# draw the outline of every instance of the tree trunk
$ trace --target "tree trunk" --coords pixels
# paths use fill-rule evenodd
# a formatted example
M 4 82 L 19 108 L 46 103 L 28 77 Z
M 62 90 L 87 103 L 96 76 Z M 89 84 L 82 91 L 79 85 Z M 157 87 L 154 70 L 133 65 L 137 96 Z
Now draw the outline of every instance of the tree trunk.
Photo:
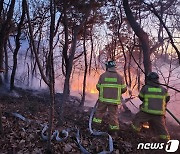
M 129 85 L 130 89 L 132 85 L 131 72 L 131 61 L 132 57 L 131 53 L 129 53 L 129 58 L 128 67 L 128 71 Z M 133 49 L 128 49 L 131 50 Z M 130 52 L 131 52 L 131 51 L 130 50 Z
M 69 63 L 68 66 L 69 66 L 66 72 L 66 76 L 64 84 L 63 94 L 63 98 L 61 104 L 60 104 L 59 119 L 59 124 L 62 125 L 64 120 L 63 115 L 63 106 L 67 99 L 69 91 L 69 83 L 72 70 L 73 62 L 73 60 L 76 48 L 77 40 L 78 31 L 76 30 L 74 33 L 73 38 L 71 50 L 71 54 L 69 59 Z
M 136 21 L 130 8 L 128 2 L 128 0 L 123 0 L 123 4 L 125 11 L 125 13 L 127 17 L 127 19 L 133 30 L 138 37 L 141 43 L 143 52 L 143 61 L 145 73 L 145 79 L 146 81 L 147 74 L 152 71 L 152 67 L 150 59 L 150 52 L 149 39 L 147 33 L 144 32 L 144 31 Z
M 3 130 L 2 121 L 2 114 L 0 109 L 0 135 L 3 134 Z
M 5 60 L 5 72 L 4 77 L 5 83 L 8 83 L 9 82 L 8 69 L 9 71 L 8 66 L 8 55 L 7 48 L 7 44 L 6 42 L 4 46 Z
M 7 14 L 7 18 L 6 20 L 2 25 L 0 31 L 0 85 L 4 84 L 3 83 L 1 73 L 4 72 L 3 64 L 4 54 L 4 44 L 5 44 L 9 34 L 10 30 L 10 26 L 11 20 L 13 16 L 14 8 L 15 4 L 15 0 L 11 0 L 11 3 Z M 3 5 L 3 0 L 1 0 L 0 5 L 0 13 L 2 13 Z
M 89 76 L 91 73 L 91 71 L 92 59 L 94 47 L 93 39 L 92 32 L 90 37 L 91 43 L 91 50 L 89 64 Z M 91 31 L 92 31 L 92 30 L 91 29 Z
M 26 12 L 28 23 L 29 32 L 30 36 L 29 34 L 30 39 L 30 43 L 32 47 L 31 49 L 35 56 L 36 61 L 39 69 L 39 71 L 44 82 L 49 86 L 49 81 L 48 81 L 46 76 L 45 75 L 40 61 L 37 50 L 35 44 L 35 42 L 33 36 L 33 31 L 30 18 L 29 12 L 29 8 L 26 0 L 25 1 L 25 6 Z
M 90 13 L 91 9 L 93 0 L 91 0 L 91 2 L 89 3 L 91 3 L 89 8 L 87 9 L 85 14 L 82 20 L 79 25 L 74 26 L 73 32 L 71 49 L 68 61 L 69 61 L 68 66 L 68 68 L 66 74 L 65 83 L 64 81 L 63 97 L 62 101 L 60 105 L 59 118 L 59 125 L 62 125 L 63 123 L 63 106 L 67 99 L 69 91 L 69 83 L 72 70 L 74 57 L 75 53 L 76 47 L 78 36 L 78 34 L 82 27 L 84 23 L 87 19 Z
M 0 3 L 0 16 L 3 10 L 3 8 L 4 0 L 1 0 Z M 0 18 L 1 18 L 2 17 L 0 17 Z
M 122 42 L 120 37 L 120 33 L 118 33 L 119 41 L 122 48 L 122 50 L 124 58 L 124 68 L 123 66 L 124 70 L 123 68 L 124 72 L 124 76 L 126 85 L 130 85 L 128 83 L 126 69 L 127 71 L 127 58 L 125 52 L 124 46 Z
M 49 72 L 49 78 L 50 82 L 49 86 L 50 94 L 50 107 L 49 120 L 49 124 L 48 139 L 47 148 L 48 152 L 51 152 L 52 154 L 51 142 L 51 138 L 53 125 L 54 113 L 55 94 L 55 90 L 54 86 L 55 84 L 54 71 L 54 67 L 53 50 L 53 42 L 55 27 L 55 20 L 56 8 L 55 4 L 53 0 L 51 0 L 50 3 L 50 11 L 51 17 L 50 32 L 49 51 L 49 60 L 50 64 L 49 67 L 50 65 Z
M 65 78 L 67 76 L 67 72 L 69 72 L 69 58 L 67 54 L 68 50 L 69 42 L 68 35 L 69 37 L 68 25 L 66 7 L 67 9 L 66 2 L 64 5 L 63 12 L 64 16 L 63 21 L 64 26 L 65 38 L 65 43 L 63 47 L 63 59 L 65 63 L 65 72 L 66 70 L 65 74 Z M 69 82 L 66 83 L 67 89 L 67 95 L 71 94 L 70 93 L 70 89 Z
M 138 88 L 137 86 L 138 91 L 140 91 L 141 81 L 141 72 L 139 68 L 137 70 L 138 84 Z M 142 58 L 142 50 L 140 48 L 139 59 L 139 64 L 141 64 Z
M 10 86 L 10 90 L 13 90 L 14 88 L 14 81 L 16 72 L 17 64 L 17 58 L 18 52 L 20 48 L 20 43 L 21 29 L 23 25 L 23 23 L 25 16 L 25 1 L 23 0 L 22 3 L 22 14 L 21 19 L 18 25 L 18 29 L 15 42 L 16 42 L 16 47 L 13 54 L 13 67 L 11 77 Z
M 81 101 L 80 106 L 84 106 L 86 91 L 86 80 L 88 68 L 87 59 L 86 44 L 86 26 L 84 26 L 84 38 L 83 42 L 84 54 L 84 58 L 85 64 L 84 62 L 85 66 L 84 74 L 83 85 L 83 90 L 82 97 Z

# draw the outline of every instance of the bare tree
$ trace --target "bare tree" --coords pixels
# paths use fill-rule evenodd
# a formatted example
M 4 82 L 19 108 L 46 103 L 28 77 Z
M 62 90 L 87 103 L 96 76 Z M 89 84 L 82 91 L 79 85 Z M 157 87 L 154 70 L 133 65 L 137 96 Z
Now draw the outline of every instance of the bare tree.
M 92 59 L 93 54 L 94 46 L 93 40 L 92 29 L 91 30 L 90 36 L 91 46 L 90 56 L 89 63 L 89 76 L 91 73 Z
M 2 114 L 0 109 L 0 135 L 3 134 L 3 130 L 2 121 Z
M 63 105 L 67 99 L 69 92 L 69 83 L 72 70 L 74 57 L 75 56 L 76 46 L 78 39 L 79 34 L 83 26 L 85 21 L 86 21 L 89 16 L 93 6 L 94 0 L 90 0 L 89 4 L 84 4 L 84 8 L 86 6 L 87 9 L 85 10 L 83 10 L 83 15 L 78 22 L 79 23 L 74 23 L 74 25 L 72 27 L 73 31 L 72 32 L 72 37 L 71 46 L 69 54 L 69 56 L 67 56 L 67 46 L 65 51 L 64 49 L 63 51 L 66 58 L 65 59 L 67 60 L 66 64 L 66 68 L 65 79 L 63 93 L 63 99 L 60 105 L 59 118 L 59 124 L 62 124 L 63 122 Z M 63 10 L 66 12 L 63 12 L 66 18 L 66 16 L 67 10 Z M 67 4 L 66 3 L 68 2 L 63 2 L 66 4 L 62 5 L 65 7 Z M 68 21 L 63 21 L 66 22 Z M 65 18 L 64 20 L 66 20 Z M 66 29 L 65 31 L 67 31 Z M 76 3 L 77 5 L 77 2 Z
M 174 42 L 173 38 L 169 30 L 163 21 L 162 17 L 161 16 L 163 15 L 160 16 L 152 3 L 149 5 L 150 4 L 144 3 L 146 4 L 147 4 L 147 5 L 151 11 L 152 12 L 155 14 L 158 19 L 159 19 L 160 23 L 166 31 L 169 37 L 171 43 L 177 54 L 179 61 L 179 65 L 180 63 L 180 52 L 176 46 Z M 173 0 L 171 1 L 169 2 L 171 3 L 168 3 L 167 7 L 169 7 L 177 0 Z
M 54 66 L 53 49 L 53 42 L 55 31 L 55 20 L 56 10 L 56 6 L 53 0 L 51 0 L 50 3 L 50 11 L 51 19 L 50 28 L 50 32 L 49 49 L 49 60 L 50 64 L 49 68 L 50 67 L 49 75 L 49 79 L 50 85 L 49 83 L 50 97 L 50 108 L 49 121 L 49 125 L 48 142 L 48 150 L 51 151 L 51 138 L 53 123 L 54 115 L 54 111 L 55 95 L 55 91 L 54 86 L 55 82 L 54 71 Z
M 37 64 L 42 78 L 47 85 L 49 86 L 49 84 L 48 79 L 47 79 L 45 74 L 44 73 L 40 60 L 38 56 L 38 52 L 36 48 L 33 32 L 31 21 L 29 13 L 29 9 L 28 7 L 27 0 L 25 4 L 26 8 L 26 11 L 28 23 L 29 33 L 30 41 L 30 45 L 33 52 L 34 53 Z
M 3 71 L 4 72 L 3 64 L 4 54 L 4 45 L 5 45 L 8 38 L 9 34 L 11 30 L 12 23 L 11 22 L 13 15 L 15 4 L 15 0 L 11 0 L 11 1 L 8 12 L 7 13 L 7 17 L 5 21 L 1 20 L 2 23 L 0 24 L 2 24 L 0 28 L 0 75 Z M 0 16 L 2 16 L 3 10 L 2 12 L 3 8 L 4 0 L 1 0 L 0 3 L 0 14 L 1 12 Z M 4 84 L 2 82 L 1 75 L 0 77 L 0 85 Z M 1 18 L 2 20 L 2 17 Z
M 86 34 L 87 36 L 86 31 L 86 24 L 85 22 L 84 30 L 84 34 L 83 37 L 84 35 L 83 43 L 84 57 L 84 67 L 85 65 L 84 70 L 85 68 L 84 72 L 83 87 L 82 99 L 81 100 L 80 106 L 84 106 L 85 97 L 86 89 L 86 81 L 88 68 L 87 59 L 86 43 Z
M 127 18 L 127 19 L 133 30 L 138 37 L 141 43 L 143 52 L 143 61 L 145 73 L 145 77 L 150 71 L 151 73 L 152 69 L 150 58 L 150 50 L 149 39 L 148 35 L 140 26 L 135 19 L 128 3 L 130 2 L 127 0 L 123 0 L 123 4 L 124 8 Z
M 48 139 L 47 148 L 48 152 L 51 152 L 52 148 L 51 147 L 51 137 L 53 125 L 54 111 L 55 94 L 54 83 L 55 85 L 54 68 L 54 60 L 53 51 L 54 47 L 53 43 L 55 32 L 55 20 L 56 10 L 56 6 L 53 0 L 50 1 L 50 14 L 51 18 L 50 25 L 50 35 L 49 44 L 48 61 L 48 77 L 46 77 L 42 68 L 42 66 L 39 59 L 35 44 L 33 36 L 32 26 L 31 23 L 30 18 L 28 5 L 26 0 L 25 1 L 25 5 L 27 13 L 27 17 L 29 26 L 30 39 L 33 51 L 33 52 L 35 55 L 39 70 L 44 81 L 48 86 L 49 87 L 50 95 L 50 99 L 49 120 Z
M 10 88 L 10 90 L 13 90 L 14 88 L 14 81 L 16 72 L 17 64 L 17 58 L 18 52 L 20 48 L 20 40 L 21 32 L 23 24 L 23 22 L 25 18 L 25 1 L 23 0 L 22 3 L 22 13 L 20 21 L 18 25 L 17 33 L 15 43 L 16 41 L 16 47 L 13 54 L 13 67 L 11 75 Z

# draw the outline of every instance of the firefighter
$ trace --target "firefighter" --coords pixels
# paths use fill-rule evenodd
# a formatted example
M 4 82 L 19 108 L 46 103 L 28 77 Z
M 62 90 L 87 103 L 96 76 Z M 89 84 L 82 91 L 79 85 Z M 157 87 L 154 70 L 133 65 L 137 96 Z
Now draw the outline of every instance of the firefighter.
M 166 140 L 170 140 L 170 137 L 165 124 L 165 118 L 166 104 L 170 99 L 170 97 L 167 91 L 168 90 L 161 86 L 160 87 L 159 81 L 159 77 L 157 73 L 153 72 L 150 72 L 147 77 L 147 81 L 140 91 L 139 95 L 139 99 L 143 102 L 140 106 L 140 111 L 136 114 L 132 124 L 132 128 L 137 132 L 140 132 L 141 128 L 143 123 L 148 122 L 149 124 L 157 134 L 158 135 L 157 137 L 158 139 L 166 141 Z
M 117 73 L 115 66 L 116 66 L 114 61 L 108 61 L 106 64 L 106 73 L 105 71 L 102 75 L 101 73 L 97 86 L 96 84 L 96 87 L 99 92 L 98 104 L 97 109 L 95 115 L 93 119 L 93 123 L 98 124 L 98 125 L 102 123 L 102 119 L 108 109 L 109 119 L 109 128 L 110 132 L 116 132 L 119 130 L 118 111 L 118 105 L 121 104 L 121 94 L 126 92 L 127 89 L 123 78 L 120 74 Z

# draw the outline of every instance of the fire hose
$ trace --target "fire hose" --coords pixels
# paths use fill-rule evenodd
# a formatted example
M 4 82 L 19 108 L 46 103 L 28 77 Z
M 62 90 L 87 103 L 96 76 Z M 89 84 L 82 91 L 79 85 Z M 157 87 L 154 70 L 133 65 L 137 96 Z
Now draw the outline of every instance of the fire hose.
M 78 128 L 67 128 L 66 130 L 62 130 L 61 133 L 64 137 L 63 138 L 59 137 L 59 133 L 60 134 L 58 130 L 55 130 L 51 136 L 51 140 L 55 139 L 56 141 L 61 142 L 65 141 L 69 136 L 69 133 L 73 131 L 74 132 L 76 132 L 75 139 L 76 140 L 74 140 L 77 145 L 82 153 L 85 154 L 90 154 L 90 152 L 84 148 L 81 144 L 80 137 L 80 132 Z M 89 130 L 91 135 L 98 136 L 106 136 L 108 137 L 109 145 L 109 151 L 103 151 L 97 154 L 107 154 L 112 153 L 113 149 L 114 150 L 113 146 L 113 142 L 112 138 L 109 134 L 105 132 L 95 131 L 92 128 L 92 120 L 97 107 L 97 101 L 91 112 L 89 120 Z M 18 113 L 12 113 L 12 115 L 26 122 L 34 122 L 38 124 L 42 127 L 43 127 L 41 134 L 43 140 L 47 141 L 48 140 L 48 136 L 44 135 L 45 133 L 48 129 L 48 125 L 46 124 L 41 124 L 40 121 L 36 121 L 36 122 L 32 120 L 26 118 L 20 114 Z M 166 110 L 176 121 L 180 126 L 180 122 L 169 109 L 166 109 Z M 132 99 L 132 98 L 130 99 L 126 99 L 126 103 L 127 102 Z M 132 101 L 130 101 L 132 105 L 133 104 L 135 106 Z
M 92 122 L 93 116 L 95 112 L 97 107 L 98 101 L 97 101 L 94 107 L 91 112 L 89 120 L 89 129 L 91 134 L 97 136 L 108 136 L 109 142 L 109 151 L 103 151 L 103 153 L 101 154 L 110 153 L 113 151 L 113 142 L 112 138 L 109 134 L 105 132 L 93 131 L 92 128 Z
M 92 120 L 97 107 L 97 101 L 91 112 L 89 120 L 89 130 L 91 135 L 98 136 L 107 136 L 109 141 L 109 151 L 103 151 L 97 154 L 107 154 L 112 153 L 112 152 L 114 148 L 113 147 L 113 142 L 112 138 L 108 133 L 104 132 L 94 131 L 92 128 Z M 52 140 L 55 136 L 56 141 L 60 141 L 59 142 L 63 141 L 68 137 L 68 133 L 73 130 L 76 131 L 76 143 L 80 149 L 83 154 L 90 154 L 90 152 L 89 152 L 81 145 L 80 140 L 79 129 L 66 129 L 68 130 L 64 130 L 61 132 L 65 134 L 65 138 L 63 139 L 59 138 L 59 132 L 60 131 L 56 130 L 55 131 L 51 137 Z M 47 124 L 43 129 L 41 135 L 44 140 L 46 140 L 49 138 L 43 134 L 45 133 L 45 132 L 48 128 Z
M 166 108 L 166 110 L 171 116 L 171 118 L 172 116 L 174 120 L 180 125 L 180 120 L 178 120 L 170 110 Z
M 167 107 L 166 110 L 175 121 L 180 125 L 180 120 L 178 119 L 177 118 Z M 131 97 L 129 98 L 124 100 L 125 102 L 125 103 L 129 101 L 134 107 L 138 109 L 138 106 L 137 108 L 131 100 L 132 99 L 136 98 L 135 97 Z M 137 96 L 136 95 L 136 97 L 137 97 Z
M 55 130 L 51 136 L 51 140 L 55 139 L 56 141 L 61 142 L 65 141 L 69 136 L 69 133 L 73 131 L 74 132 L 76 132 L 75 139 L 76 140 L 74 140 L 77 145 L 82 153 L 85 154 L 90 154 L 90 152 L 84 148 L 81 144 L 80 137 L 80 132 L 78 128 L 67 128 L 66 130 L 62 130 L 61 133 L 64 137 L 63 138 L 59 137 L 59 133 L 60 134 L 58 130 Z M 94 114 L 96 110 L 97 105 L 97 101 L 91 112 L 89 120 L 89 130 L 91 135 L 98 136 L 107 136 L 109 141 L 109 151 L 105 151 L 105 150 L 98 153 L 99 154 L 110 154 L 114 150 L 113 146 L 113 142 L 112 138 L 108 133 L 104 132 L 94 131 L 92 128 L 92 121 Z M 41 134 L 42 139 L 46 141 L 48 140 L 48 136 L 44 134 L 48 129 L 48 125 L 46 124 L 40 124 L 40 122 L 39 122 L 25 118 L 25 117 L 18 113 L 10 113 L 14 116 L 18 118 L 23 121 L 28 122 L 33 122 L 38 124 L 42 127 L 43 127 Z

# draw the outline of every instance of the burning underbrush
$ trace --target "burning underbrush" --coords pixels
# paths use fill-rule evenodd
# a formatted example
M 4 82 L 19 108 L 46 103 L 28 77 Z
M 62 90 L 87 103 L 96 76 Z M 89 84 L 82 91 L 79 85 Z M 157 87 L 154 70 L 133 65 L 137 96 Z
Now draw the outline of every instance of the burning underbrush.
M 2 113 L 3 134 L 0 137 L 0 146 L 1 144 L 0 152 L 1 154 L 6 153 L 19 154 L 24 153 L 29 154 L 27 153 L 38 154 L 45 153 L 47 144 L 45 140 L 44 142 L 41 137 L 41 132 L 43 128 L 42 124 L 48 123 L 49 115 L 49 98 L 48 91 L 38 91 L 26 90 L 18 88 L 13 92 L 0 92 L 0 102 Z M 88 126 L 89 119 L 92 108 L 90 107 L 79 107 L 80 100 L 76 97 L 70 97 L 64 107 L 64 124 L 61 128 L 57 124 L 59 104 L 62 99 L 62 94 L 58 93 L 56 96 L 55 109 L 54 126 L 53 130 L 57 129 L 57 130 L 61 131 L 68 128 L 74 128 L 79 129 L 80 133 L 80 137 L 81 145 L 91 153 L 96 153 L 100 152 L 104 150 L 108 150 L 108 139 L 105 137 L 97 137 L 90 134 Z M 128 123 L 120 121 L 120 130 L 118 133 L 118 135 L 113 138 L 114 144 L 114 154 L 125 153 L 164 153 L 164 150 L 153 150 L 137 150 L 138 143 L 143 142 L 143 143 L 150 142 L 158 142 L 152 138 L 152 132 L 145 128 L 144 127 L 141 134 L 134 133 Z M 81 153 L 75 141 L 76 132 L 73 131 L 69 133 L 69 137 L 63 142 L 57 142 L 56 140 L 52 140 L 52 145 L 54 153 L 61 154 L 71 153 L 74 154 L 79 154 Z M 129 122 L 134 116 L 130 113 L 125 112 L 120 114 L 120 119 L 123 118 Z M 18 113 L 22 115 L 26 118 L 31 120 L 31 122 L 27 122 L 13 116 L 11 113 Z M 103 131 L 107 131 L 108 125 L 107 123 L 108 115 L 104 118 L 104 122 L 100 129 Z M 170 133 L 174 135 L 176 130 L 175 129 Z

